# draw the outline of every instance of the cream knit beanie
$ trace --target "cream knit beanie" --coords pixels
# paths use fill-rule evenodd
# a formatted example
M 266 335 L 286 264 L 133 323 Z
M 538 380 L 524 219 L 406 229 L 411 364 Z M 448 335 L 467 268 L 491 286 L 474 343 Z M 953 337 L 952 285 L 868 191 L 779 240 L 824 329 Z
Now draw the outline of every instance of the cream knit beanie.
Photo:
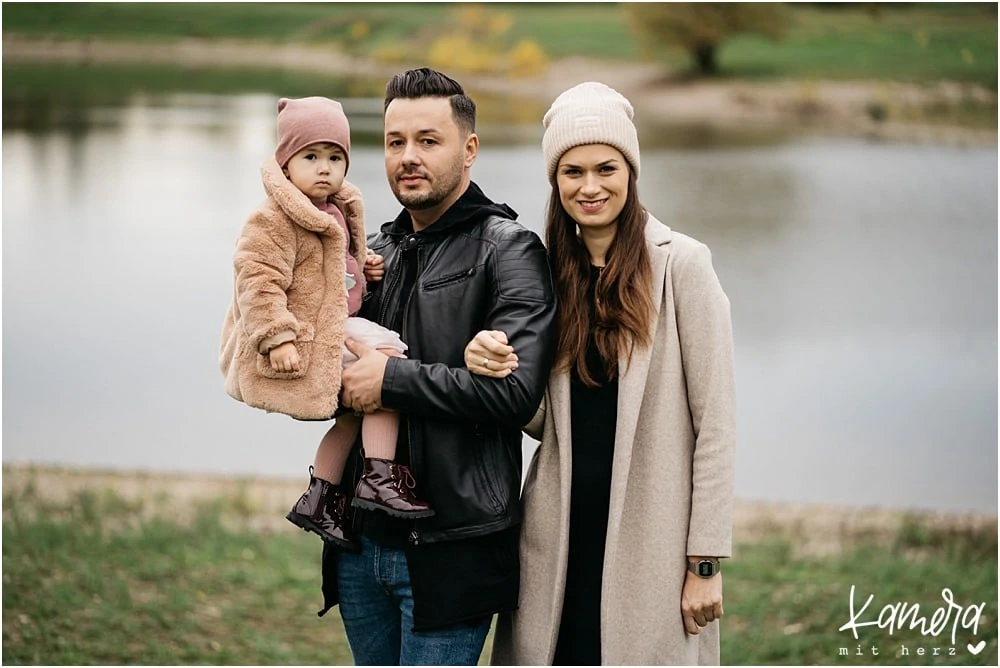
M 335 144 L 343 149 L 348 167 L 350 158 L 350 130 L 348 120 L 339 102 L 325 97 L 309 97 L 297 99 L 282 98 L 278 100 L 277 129 L 278 144 L 275 153 L 275 160 L 283 169 L 291 157 L 310 144 L 324 142 Z
M 566 151 L 579 145 L 592 144 L 608 144 L 618 149 L 629 162 L 638 180 L 640 163 L 637 133 L 632 120 L 634 112 L 630 101 L 613 89 L 599 82 L 585 82 L 568 89 L 557 97 L 543 118 L 544 131 L 542 145 L 549 181 L 553 181 L 559 160 Z

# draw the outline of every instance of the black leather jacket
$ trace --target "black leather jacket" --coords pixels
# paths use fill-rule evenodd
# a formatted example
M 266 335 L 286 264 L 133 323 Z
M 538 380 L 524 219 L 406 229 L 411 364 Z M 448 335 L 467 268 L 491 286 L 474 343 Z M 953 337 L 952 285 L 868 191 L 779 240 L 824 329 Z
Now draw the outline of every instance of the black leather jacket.
M 493 204 L 473 182 L 463 196 L 432 226 L 415 234 L 406 211 L 369 238 L 369 247 L 385 259 L 385 279 L 373 285 L 360 314 L 387 327 L 400 326 L 402 339 L 408 344 L 407 359 L 389 358 L 382 386 L 382 404 L 407 416 L 410 467 L 418 483 L 418 490 L 435 508 L 435 516 L 415 521 L 410 543 L 436 542 L 488 534 L 521 522 L 520 498 L 522 426 L 532 418 L 541 401 L 555 353 L 556 301 L 545 248 L 537 235 L 513 220 L 518 214 L 505 205 Z M 504 331 L 518 356 L 519 369 L 502 380 L 472 374 L 466 368 L 463 349 L 476 333 L 484 329 Z M 416 270 L 406 281 L 407 263 L 415 263 Z M 413 288 L 403 295 L 408 282 Z

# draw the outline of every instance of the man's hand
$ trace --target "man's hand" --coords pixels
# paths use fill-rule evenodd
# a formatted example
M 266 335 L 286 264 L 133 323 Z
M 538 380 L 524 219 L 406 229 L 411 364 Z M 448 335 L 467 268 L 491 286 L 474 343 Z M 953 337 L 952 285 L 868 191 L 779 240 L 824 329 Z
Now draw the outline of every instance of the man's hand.
M 722 572 L 718 573 L 710 578 L 703 578 L 687 570 L 683 587 L 681 604 L 683 621 L 686 632 L 691 635 L 699 635 L 701 628 L 709 623 L 722 617 L 723 613 L 722 600 Z
M 272 349 L 269 353 L 269 358 L 272 369 L 276 372 L 298 372 L 300 369 L 300 358 L 296 348 L 293 342 L 290 341 L 279 345 Z
M 504 332 L 497 330 L 482 330 L 470 341 L 465 350 L 464 357 L 467 367 L 470 372 L 495 378 L 503 378 L 511 374 L 518 366 L 518 359 L 512 347 L 508 345 L 508 339 Z
M 343 405 L 362 412 L 371 413 L 381 408 L 381 389 L 388 357 L 384 354 L 360 342 L 349 339 L 345 341 L 345 345 L 359 360 L 343 371 L 342 381 L 343 395 Z
M 367 251 L 363 271 L 366 281 L 370 282 L 381 281 L 384 277 L 384 258 L 367 248 Z

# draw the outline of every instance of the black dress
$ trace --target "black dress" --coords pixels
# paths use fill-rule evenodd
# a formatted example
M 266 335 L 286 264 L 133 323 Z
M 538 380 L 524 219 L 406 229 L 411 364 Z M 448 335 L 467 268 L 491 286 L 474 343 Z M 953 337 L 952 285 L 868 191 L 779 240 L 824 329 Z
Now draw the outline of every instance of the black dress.
M 586 356 L 589 373 L 601 386 L 592 389 L 583 384 L 575 371 L 571 371 L 571 386 L 572 474 L 568 563 L 565 595 L 554 661 L 554 665 L 601 665 L 600 620 L 602 574 L 609 511 L 612 467 L 617 410 L 618 381 L 607 382 L 607 370 L 590 336 Z M 590 295 L 591 322 L 593 321 L 594 291 L 598 269 L 592 268 Z

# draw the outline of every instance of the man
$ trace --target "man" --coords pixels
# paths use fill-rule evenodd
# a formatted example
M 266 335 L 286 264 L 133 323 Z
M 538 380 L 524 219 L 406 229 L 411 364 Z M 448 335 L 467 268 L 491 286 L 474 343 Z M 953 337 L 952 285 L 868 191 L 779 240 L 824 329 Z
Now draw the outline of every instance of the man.
M 363 546 L 360 554 L 324 548 L 324 611 L 338 602 L 356 665 L 476 665 L 494 613 L 517 607 L 519 578 L 518 539 L 520 521 L 521 427 L 532 417 L 541 400 L 555 352 L 555 298 L 545 250 L 538 236 L 514 221 L 517 215 L 509 206 L 493 203 L 469 177 L 480 146 L 475 130 L 475 105 L 455 80 L 425 67 L 399 74 L 387 83 L 385 103 L 385 164 L 390 187 L 404 210 L 369 239 L 370 248 L 385 259 L 383 280 L 375 285 L 360 314 L 400 333 L 408 345 L 407 358 L 390 358 L 360 344 L 348 343 L 359 359 L 343 376 L 343 405 L 368 412 L 384 407 L 401 413 L 400 436 L 390 484 L 406 499 L 414 482 L 436 513 L 427 519 L 405 520 L 355 508 L 352 526 Z M 477 331 L 502 330 L 518 354 L 518 370 L 502 379 L 471 374 L 463 360 L 464 348 Z M 351 490 L 365 462 L 356 449 L 348 465 L 346 490 Z

